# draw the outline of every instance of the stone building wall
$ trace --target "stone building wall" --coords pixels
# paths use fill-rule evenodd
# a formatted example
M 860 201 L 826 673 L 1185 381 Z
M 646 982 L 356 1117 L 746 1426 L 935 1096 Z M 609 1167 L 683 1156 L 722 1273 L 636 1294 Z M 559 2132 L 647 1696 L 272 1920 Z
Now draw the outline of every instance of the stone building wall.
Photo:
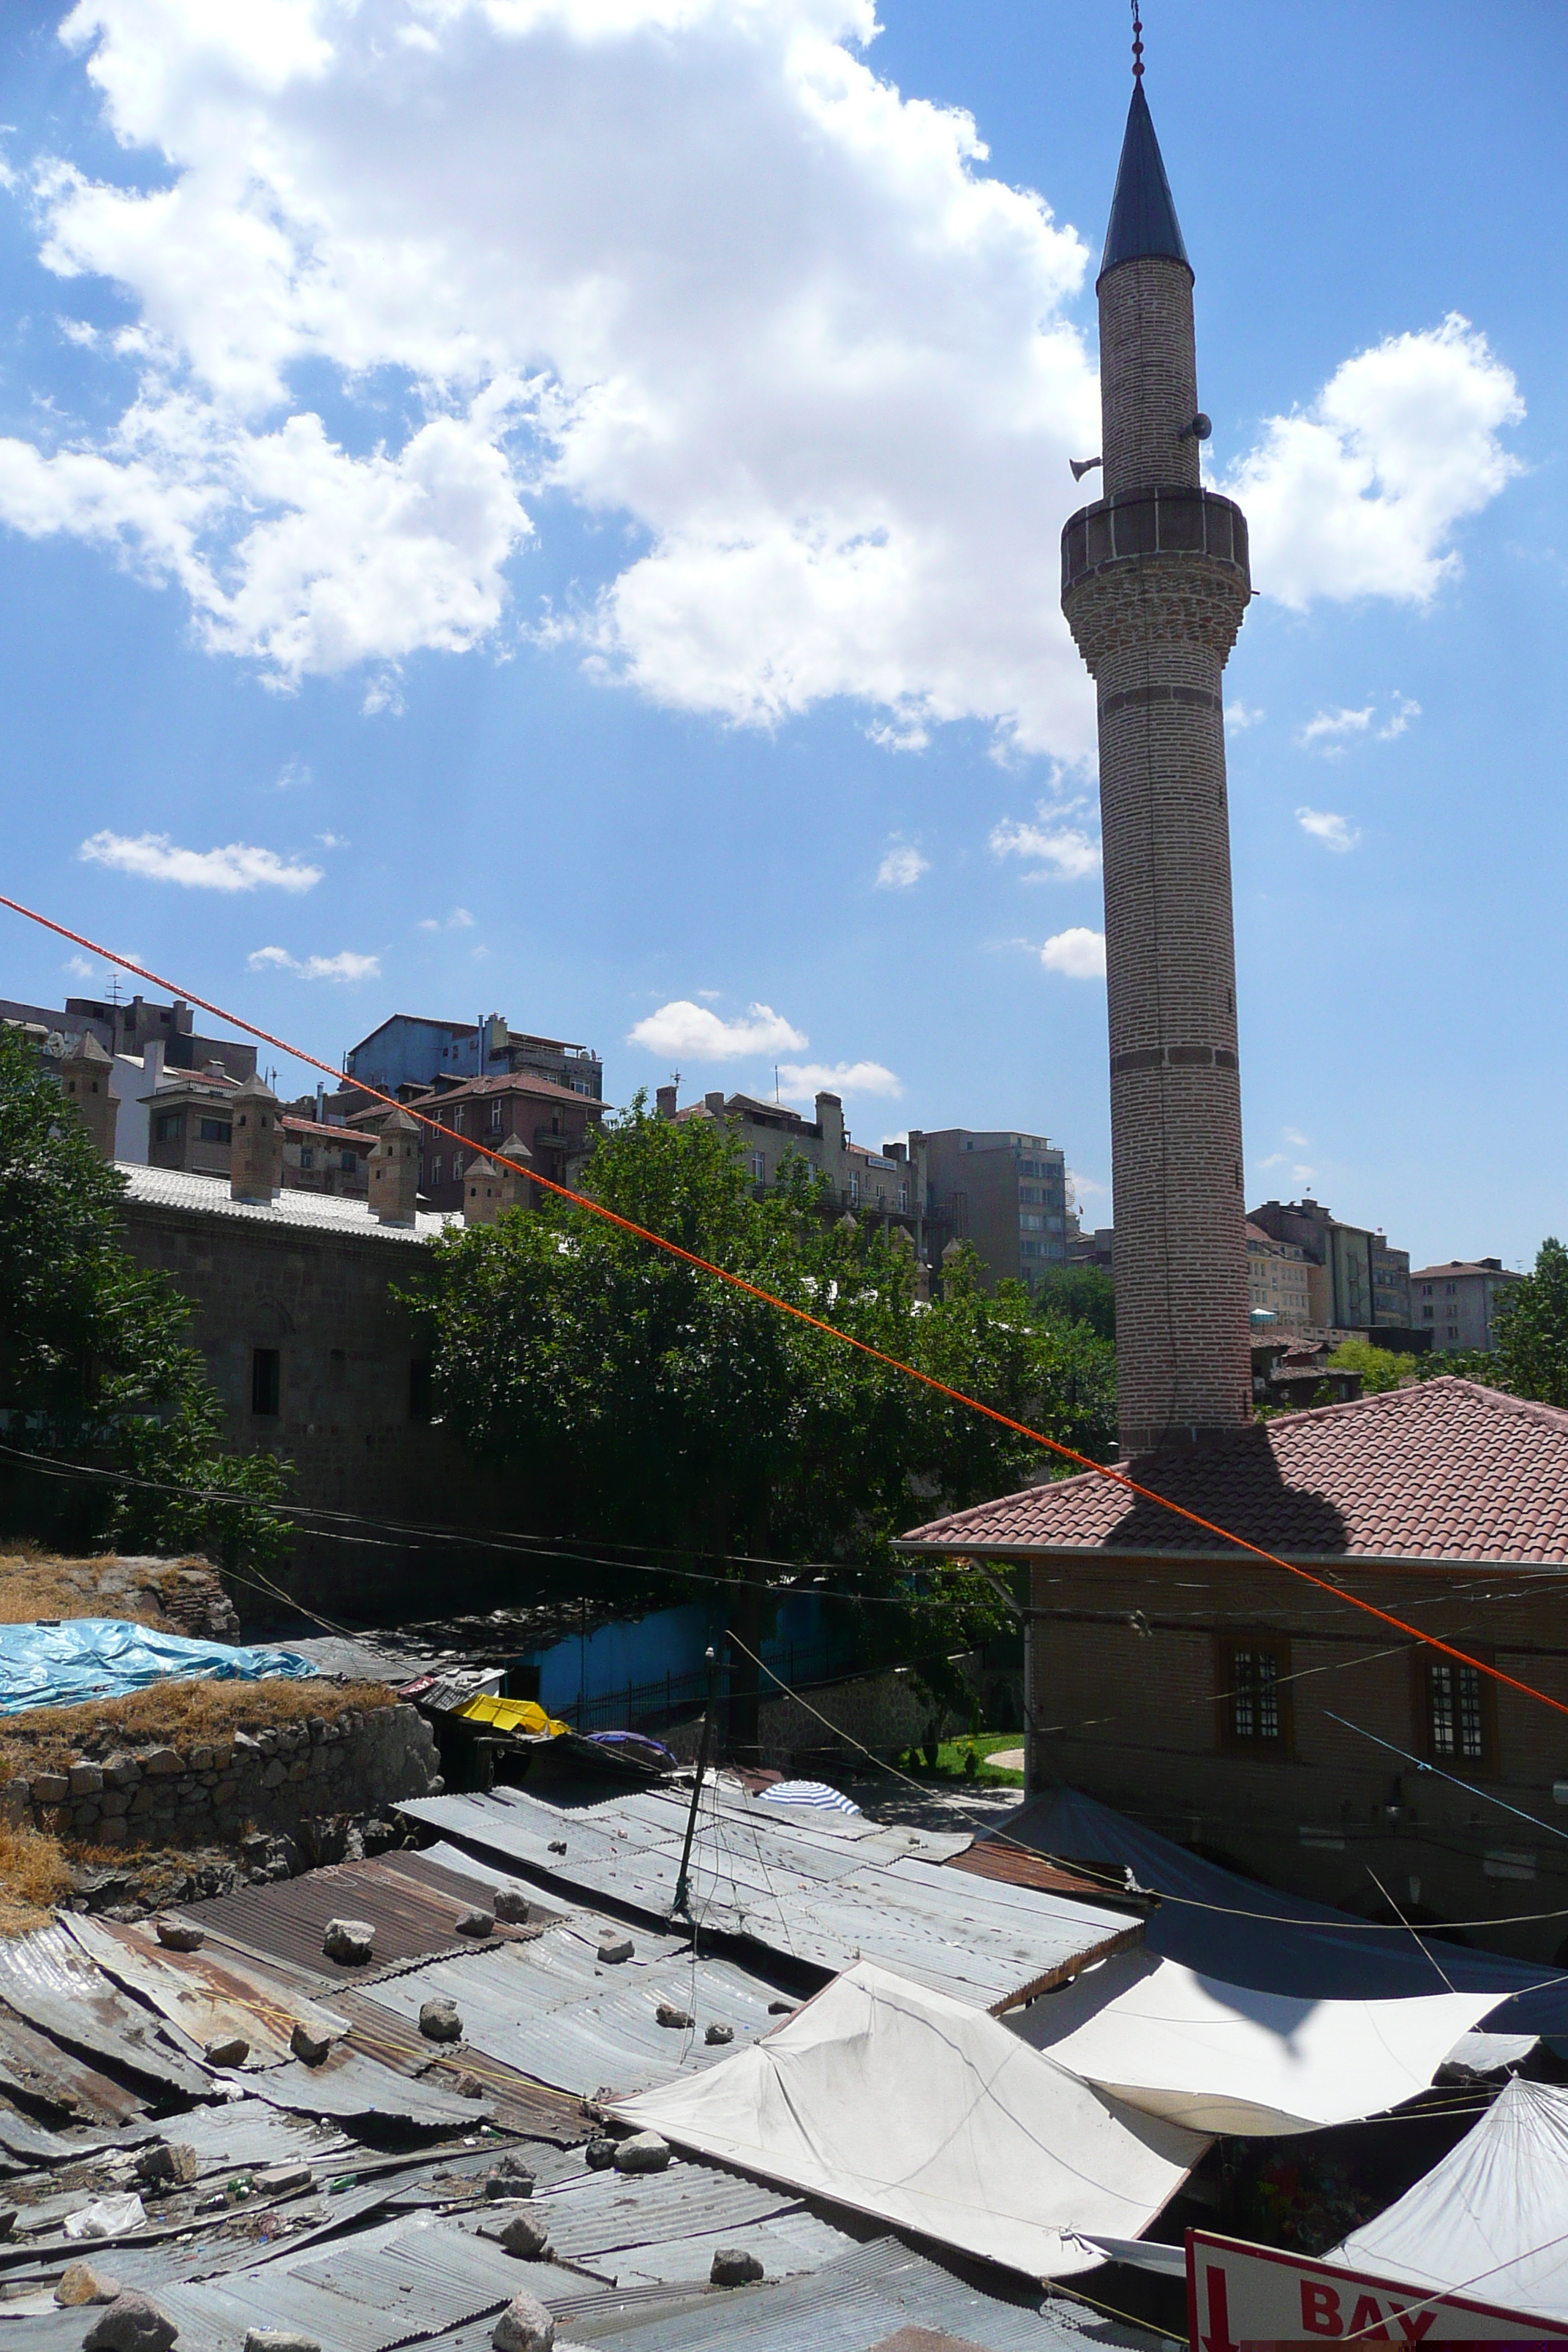
M 14 1778 L 0 1790 L 0 1816 L 14 1826 L 30 1822 L 41 1832 L 88 1844 L 195 1848 L 234 1843 L 252 1831 L 295 1836 L 303 1822 L 336 1814 L 364 1814 L 407 1798 L 439 1792 L 439 1761 L 430 1727 L 411 1705 L 396 1705 L 345 1713 L 333 1722 L 317 1717 L 227 1735 L 185 1750 L 152 1743 Z
M 1431 1653 L 1279 1571 L 1229 1559 L 1072 1562 L 1060 1556 L 1037 1565 L 1033 1578 L 1032 1776 L 1037 1786 L 1066 1783 L 1186 1844 L 1209 1849 L 1287 1890 L 1382 1917 L 1373 1873 L 1395 1903 L 1426 1917 L 1466 1923 L 1468 1941 L 1552 1962 L 1568 1929 L 1568 1847 L 1553 1825 L 1568 1820 L 1556 1790 L 1568 1794 L 1568 1743 L 1561 1717 L 1514 1690 L 1484 1684 L 1485 1755 L 1473 1760 L 1431 1753 L 1426 1675 Z M 1517 1572 L 1337 1567 L 1334 1579 L 1352 1591 L 1568 1705 L 1568 1647 L 1553 1597 Z M 1281 1723 L 1278 1744 L 1231 1738 L 1226 1706 L 1237 1646 L 1268 1648 L 1279 1664 Z M 1486 1595 L 1486 1638 L 1478 1650 L 1478 1590 Z

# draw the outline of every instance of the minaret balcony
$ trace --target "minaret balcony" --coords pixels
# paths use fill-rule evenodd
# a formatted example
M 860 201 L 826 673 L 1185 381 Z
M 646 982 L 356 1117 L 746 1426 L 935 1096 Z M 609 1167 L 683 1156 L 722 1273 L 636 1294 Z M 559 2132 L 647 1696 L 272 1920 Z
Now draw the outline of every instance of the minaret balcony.
M 1111 566 L 1139 557 L 1186 554 L 1205 555 L 1231 568 L 1238 576 L 1244 602 L 1250 590 L 1247 522 L 1241 509 L 1230 499 L 1205 488 L 1172 487 L 1127 490 L 1081 509 L 1068 520 L 1062 532 L 1062 593 L 1064 600 L 1085 581 Z

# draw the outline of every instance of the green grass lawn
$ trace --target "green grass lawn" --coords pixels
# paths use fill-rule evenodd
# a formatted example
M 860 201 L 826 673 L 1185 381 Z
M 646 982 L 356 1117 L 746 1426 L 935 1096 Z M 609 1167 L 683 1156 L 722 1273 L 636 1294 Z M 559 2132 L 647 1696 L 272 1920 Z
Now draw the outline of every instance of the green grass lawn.
M 934 1769 L 924 1762 L 922 1750 L 916 1748 L 894 1759 L 899 1767 L 915 1778 L 935 1781 L 954 1780 L 971 1785 L 1023 1788 L 1026 1778 L 1021 1770 L 995 1769 L 986 1760 L 993 1753 L 1022 1748 L 1025 1735 L 1021 1732 L 982 1734 L 943 1741 L 939 1748 Z M 973 1771 L 967 1769 L 972 1749 L 978 1759 Z

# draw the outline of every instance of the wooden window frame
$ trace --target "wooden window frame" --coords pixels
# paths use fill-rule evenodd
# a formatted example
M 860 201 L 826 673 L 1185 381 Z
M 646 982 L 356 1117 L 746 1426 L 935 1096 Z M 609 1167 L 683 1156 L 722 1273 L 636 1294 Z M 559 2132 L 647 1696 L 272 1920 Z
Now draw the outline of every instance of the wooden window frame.
M 1487 1673 L 1478 1675 L 1481 1753 L 1479 1757 L 1437 1748 L 1431 1693 L 1433 1667 L 1450 1669 L 1457 1675 L 1464 1671 L 1458 1663 L 1421 1644 L 1411 1654 L 1415 1748 L 1430 1763 L 1462 1778 L 1468 1774 L 1483 1780 L 1500 1778 L 1498 1745 L 1496 1685 Z M 1468 1654 L 1483 1664 L 1491 1663 L 1490 1650 L 1481 1645 L 1464 1643 Z
M 1295 1754 L 1291 1675 L 1291 1644 L 1289 1637 L 1271 1632 L 1215 1635 L 1215 1718 L 1218 1747 L 1223 1753 L 1261 1760 L 1290 1761 Z M 1237 1686 L 1237 1659 L 1243 1654 L 1261 1651 L 1271 1654 L 1276 1664 L 1276 1693 L 1279 1727 L 1278 1738 L 1268 1738 L 1238 1733 L 1235 1727 L 1234 1696 Z

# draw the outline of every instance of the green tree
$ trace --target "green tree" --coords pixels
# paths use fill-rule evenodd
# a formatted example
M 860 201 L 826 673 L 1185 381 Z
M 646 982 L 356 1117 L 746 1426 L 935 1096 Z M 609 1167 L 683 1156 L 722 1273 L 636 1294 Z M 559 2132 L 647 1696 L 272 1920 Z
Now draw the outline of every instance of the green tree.
M 1002 1613 L 990 1586 L 969 1572 L 919 1579 L 889 1549 L 900 1529 L 1022 1483 L 1041 1469 L 1040 1448 L 968 1408 L 584 1211 L 552 1203 L 435 1242 L 413 1306 L 429 1328 L 438 1412 L 479 1456 L 516 1470 L 522 1490 L 548 1496 L 551 1524 L 576 1536 L 671 1547 L 696 1553 L 833 1565 L 833 1586 L 864 1595 L 863 1633 L 878 1654 L 930 1657 L 987 1637 Z M 605 1129 L 586 1181 L 603 1206 L 800 1307 L 826 1323 L 1100 1459 L 1114 1434 L 1114 1359 L 1089 1329 L 1043 1323 L 1017 1284 L 985 1292 L 973 1251 L 944 1266 L 939 1300 L 919 1301 L 911 1254 L 900 1234 L 826 1212 L 826 1191 L 804 1160 L 788 1161 L 767 1197 L 757 1201 L 729 1130 L 706 1118 L 670 1122 L 649 1116 L 643 1098 Z M 753 1652 L 762 1632 L 763 1594 L 738 1581 L 731 1625 Z M 868 1605 L 901 1595 L 900 1609 Z
M 1049 1321 L 1086 1323 L 1102 1341 L 1115 1342 L 1115 1298 L 1113 1276 L 1105 1268 L 1087 1264 L 1047 1269 L 1034 1279 L 1033 1295 L 1042 1316 Z
M 1532 1271 L 1500 1295 L 1497 1308 L 1496 1383 L 1519 1396 L 1568 1408 L 1568 1249 L 1553 1236 L 1542 1241 Z
M 1331 1368 L 1358 1371 L 1362 1376 L 1362 1392 L 1367 1395 L 1393 1391 L 1418 1377 L 1416 1357 L 1379 1347 L 1364 1339 L 1353 1339 L 1343 1341 L 1326 1360 Z
M 239 1458 L 223 1450 L 223 1412 L 198 1355 L 184 1343 L 190 1307 L 163 1276 L 137 1268 L 121 1244 L 124 1180 L 102 1160 L 58 1087 L 19 1030 L 0 1028 L 0 1406 L 6 1407 L 6 1439 L 15 1449 L 190 1490 L 220 1487 L 247 1498 L 237 1504 L 48 1475 L 5 1455 L 0 1505 L 14 1528 L 78 1543 L 110 1540 L 127 1549 L 202 1550 L 226 1569 L 274 1556 L 291 1533 L 272 1513 L 251 1506 L 276 1503 L 286 1484 L 287 1467 L 264 1452 Z

